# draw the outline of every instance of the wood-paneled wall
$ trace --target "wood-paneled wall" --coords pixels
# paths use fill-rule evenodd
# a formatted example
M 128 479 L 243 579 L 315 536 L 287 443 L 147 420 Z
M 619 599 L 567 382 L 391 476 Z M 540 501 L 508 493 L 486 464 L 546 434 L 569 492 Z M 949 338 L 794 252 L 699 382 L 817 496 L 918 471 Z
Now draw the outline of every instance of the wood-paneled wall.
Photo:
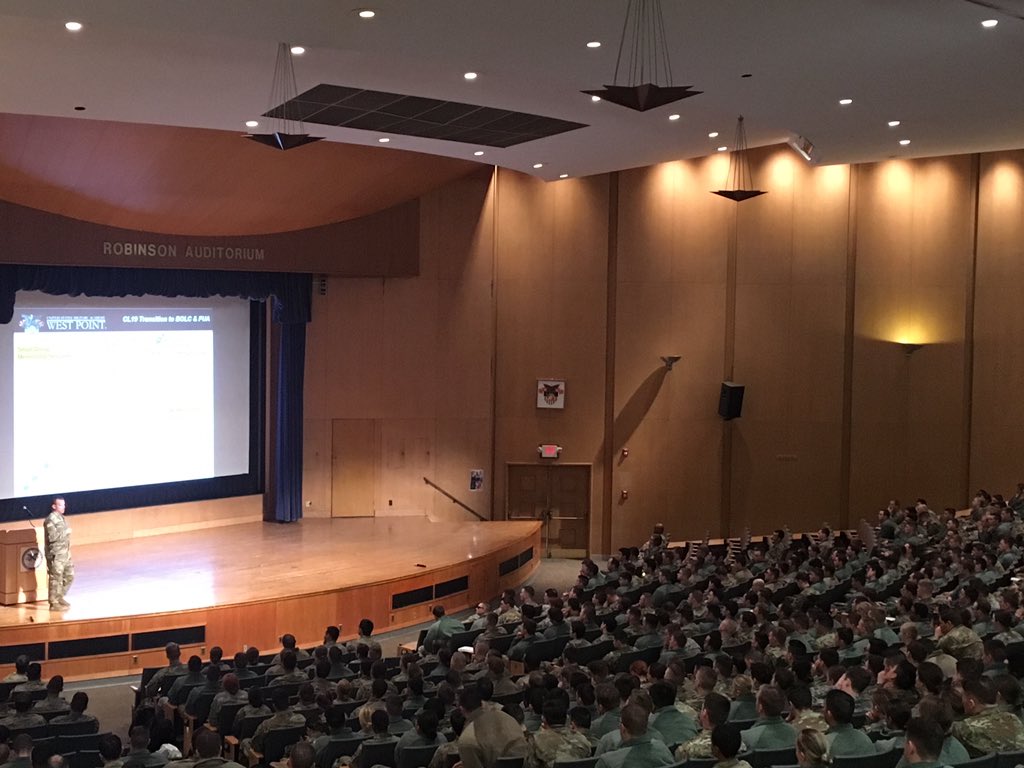
M 493 274 L 493 194 L 489 172 L 460 179 L 421 198 L 419 277 L 403 280 L 329 278 L 326 296 L 314 296 L 313 321 L 309 326 L 306 374 L 304 480 L 305 515 L 316 516 L 352 516 L 407 512 L 451 519 L 473 518 L 422 481 L 425 476 L 489 519 L 491 512 L 494 325 Z M 485 491 L 469 492 L 469 469 L 485 469 Z
M 454 182 L 422 199 L 422 275 L 404 281 L 332 280 L 328 297 L 317 300 L 310 335 L 307 393 L 306 497 L 313 515 L 346 509 L 343 454 L 357 485 L 349 495 L 438 514 L 464 514 L 421 482 L 426 473 L 496 517 L 503 517 L 506 464 L 535 461 L 538 442 L 562 444 L 562 461 L 593 464 L 590 548 L 594 553 L 636 542 L 659 520 L 680 538 L 773 529 L 855 524 L 894 497 L 906 502 L 923 495 L 934 506 L 962 506 L 976 486 L 1004 493 L 1018 480 L 1024 411 L 1014 387 L 1024 374 L 1023 327 L 1016 295 L 1024 275 L 1024 151 L 846 166 L 809 167 L 785 146 L 751 152 L 755 179 L 769 194 L 738 205 L 709 194 L 725 176 L 727 157 L 717 156 L 547 184 L 509 171 Z M 351 420 L 373 435 L 364 462 L 332 444 L 336 420 Z M 725 424 L 716 416 L 719 384 L 728 378 L 747 386 L 742 419 Z M 567 380 L 565 411 L 540 411 L 534 406 L 534 381 L 545 376 Z M 466 488 L 469 468 L 488 470 L 486 492 L 470 495 Z M 658 358 L 672 353 L 682 358 L 669 373 Z M 925 345 L 908 355 L 899 340 Z

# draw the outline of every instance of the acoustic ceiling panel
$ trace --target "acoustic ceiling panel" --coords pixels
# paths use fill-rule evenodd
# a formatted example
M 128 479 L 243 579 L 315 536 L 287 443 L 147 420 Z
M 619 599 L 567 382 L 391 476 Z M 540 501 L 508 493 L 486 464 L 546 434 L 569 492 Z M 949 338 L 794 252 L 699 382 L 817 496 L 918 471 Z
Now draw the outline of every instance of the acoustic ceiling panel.
M 356 129 L 447 140 L 496 147 L 507 147 L 585 127 L 585 124 L 537 115 L 455 102 L 327 84 L 320 84 L 268 111 L 263 116 Z

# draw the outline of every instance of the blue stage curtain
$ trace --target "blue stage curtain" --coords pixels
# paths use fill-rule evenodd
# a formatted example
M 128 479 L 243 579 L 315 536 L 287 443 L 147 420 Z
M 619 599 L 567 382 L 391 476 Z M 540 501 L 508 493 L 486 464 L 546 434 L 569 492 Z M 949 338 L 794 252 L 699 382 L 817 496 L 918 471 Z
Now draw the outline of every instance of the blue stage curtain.
M 277 522 L 296 522 L 302 517 L 303 400 L 304 363 L 306 336 L 306 323 L 282 323 L 278 340 L 277 373 L 277 398 L 276 407 L 277 423 L 274 461 L 276 480 L 274 484 L 275 498 L 274 513 Z
M 301 518 L 302 445 L 305 326 L 311 318 L 311 278 L 310 274 L 205 270 L 178 270 L 56 266 L 0 265 L 0 325 L 12 321 L 16 292 L 20 290 L 33 290 L 53 295 L 114 297 L 147 295 L 193 297 L 224 296 L 271 301 L 272 319 L 280 325 L 276 390 L 278 394 L 276 406 L 277 424 L 273 463 L 275 470 L 275 519 L 280 522 L 294 522 Z

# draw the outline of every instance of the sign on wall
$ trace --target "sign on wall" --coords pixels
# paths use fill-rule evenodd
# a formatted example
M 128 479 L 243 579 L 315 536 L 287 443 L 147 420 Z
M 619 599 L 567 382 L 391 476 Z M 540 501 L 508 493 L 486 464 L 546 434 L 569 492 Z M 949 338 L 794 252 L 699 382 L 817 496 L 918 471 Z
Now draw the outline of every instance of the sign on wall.
M 537 408 L 550 409 L 564 409 L 565 405 L 565 380 L 542 379 L 537 381 Z

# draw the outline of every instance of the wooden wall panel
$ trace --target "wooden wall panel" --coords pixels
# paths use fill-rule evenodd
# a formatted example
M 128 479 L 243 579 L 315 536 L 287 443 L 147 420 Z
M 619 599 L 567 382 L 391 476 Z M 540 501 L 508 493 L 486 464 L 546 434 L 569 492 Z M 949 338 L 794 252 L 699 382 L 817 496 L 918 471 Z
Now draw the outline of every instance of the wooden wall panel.
M 562 462 L 594 464 L 591 539 L 593 548 L 596 513 L 601 509 L 601 470 L 605 365 L 605 309 L 607 258 L 608 176 L 574 179 L 551 184 L 503 170 L 498 174 L 496 198 L 497 298 L 495 497 L 498 518 L 504 515 L 506 467 L 509 462 L 537 462 L 536 446 L 545 441 L 563 445 Z M 566 379 L 566 410 L 559 411 L 536 409 L 536 380 L 545 377 Z
M 719 385 L 722 379 L 725 332 L 726 259 L 729 208 L 708 192 L 726 172 L 721 157 L 626 171 L 620 174 L 617 308 L 616 317 L 615 411 L 612 549 L 642 540 L 655 522 L 664 522 L 673 536 L 702 536 L 709 527 L 716 534 L 720 512 L 721 424 L 716 414 Z M 674 354 L 682 358 L 668 373 L 659 357 Z
M 1024 282 L 1024 150 L 987 154 L 981 157 L 978 234 L 977 301 L 975 305 L 972 430 L 969 489 L 987 488 L 990 492 L 1011 493 L 1016 483 L 1024 480 L 1020 457 L 1024 451 L 1024 401 L 1019 394 L 1019 386 L 1024 377 L 1024 315 L 1019 311 L 1021 287 Z
M 968 459 L 963 450 L 964 418 L 965 315 L 973 245 L 973 208 L 971 158 L 959 157 L 872 164 L 858 167 L 856 336 L 854 351 L 850 518 L 870 517 L 893 496 L 904 502 L 923 495 L 935 506 L 958 506 L 968 501 L 962 473 Z M 928 345 L 908 357 L 895 342 L 902 339 Z
M 332 447 L 331 422 L 325 419 L 303 419 L 303 453 L 304 457 L 302 486 L 303 512 L 304 517 L 330 517 L 332 513 L 331 466 Z
M 306 419 L 315 426 L 318 419 L 370 423 L 377 440 L 369 446 L 355 434 L 349 441 L 335 429 L 334 459 L 360 468 L 353 480 L 360 488 L 339 489 L 329 463 L 318 453 L 322 440 L 306 440 L 304 498 L 311 499 L 333 484 L 343 514 L 428 513 L 448 502 L 422 482 L 426 476 L 443 485 L 456 481 L 455 490 L 463 490 L 470 468 L 484 468 L 489 476 L 493 460 L 491 433 L 494 338 L 492 316 L 493 243 L 490 178 L 476 174 L 429 193 L 420 199 L 420 275 L 413 279 L 330 279 L 327 296 L 316 298 L 307 365 Z M 489 490 L 473 500 L 485 518 L 492 512 Z
M 1024 374 L 1024 354 L 1017 351 L 1018 322 L 1011 310 L 1020 276 L 1024 183 L 1022 152 L 982 157 L 974 325 L 967 316 L 973 254 L 973 158 L 966 156 L 850 166 L 810 167 L 784 146 L 753 151 L 755 179 L 770 194 L 737 206 L 707 193 L 724 179 L 728 157 L 717 156 L 620 172 L 616 210 L 610 210 L 611 176 L 548 183 L 502 170 L 491 185 L 458 181 L 422 199 L 422 276 L 402 282 L 338 281 L 343 298 L 327 300 L 328 325 L 312 337 L 327 345 L 326 360 L 315 365 L 309 402 L 325 416 L 378 419 L 384 432 L 405 434 L 422 417 L 417 438 L 433 452 L 427 465 L 443 485 L 467 496 L 468 469 L 484 468 L 498 518 L 503 515 L 507 463 L 534 461 L 538 442 L 563 444 L 562 461 L 591 463 L 594 471 L 590 546 L 596 552 L 601 541 L 605 450 L 613 454 L 609 526 L 613 548 L 639 540 L 659 520 L 679 537 L 701 536 L 710 528 L 770 530 L 785 521 L 800 529 L 833 522 L 847 506 L 853 524 L 889 498 L 925 496 L 937 506 L 963 503 L 968 483 L 1006 490 L 1017 472 L 1012 449 L 1024 411 L 1005 384 Z M 743 418 L 733 423 L 727 520 L 722 520 L 723 426 L 715 411 L 719 384 L 730 373 L 747 387 Z M 533 404 L 535 380 L 547 376 L 567 379 L 566 411 L 538 411 Z M 608 216 L 617 216 L 615 313 L 607 318 Z M 394 487 L 415 497 L 415 473 L 404 467 L 375 490 L 379 501 Z M 414 500 L 434 516 L 455 519 L 463 513 L 441 496 Z M 614 432 L 604 435 L 605 373 L 612 364 Z M 929 345 L 909 357 L 893 342 L 903 336 Z M 661 372 L 662 354 L 683 355 L 671 374 Z M 976 343 L 973 374 L 966 366 L 970 327 Z M 614 361 L 606 359 L 606 329 L 615 334 Z M 735 254 L 734 284 L 727 273 L 730 253 Z M 491 496 L 469 497 L 474 508 Z
M 773 147 L 752 153 L 753 174 L 760 188 L 769 190 L 768 194 L 740 204 L 737 211 L 737 271 L 734 381 L 746 386 L 742 417 L 735 422 L 734 432 L 729 532 L 736 536 L 748 525 L 754 533 L 776 529 L 784 519 L 797 531 L 820 525 L 823 515 L 834 520 L 844 491 L 840 486 L 841 429 L 849 183 L 845 168 L 812 168 L 787 147 Z M 813 487 L 817 503 L 809 507 L 804 501 L 807 489 Z

